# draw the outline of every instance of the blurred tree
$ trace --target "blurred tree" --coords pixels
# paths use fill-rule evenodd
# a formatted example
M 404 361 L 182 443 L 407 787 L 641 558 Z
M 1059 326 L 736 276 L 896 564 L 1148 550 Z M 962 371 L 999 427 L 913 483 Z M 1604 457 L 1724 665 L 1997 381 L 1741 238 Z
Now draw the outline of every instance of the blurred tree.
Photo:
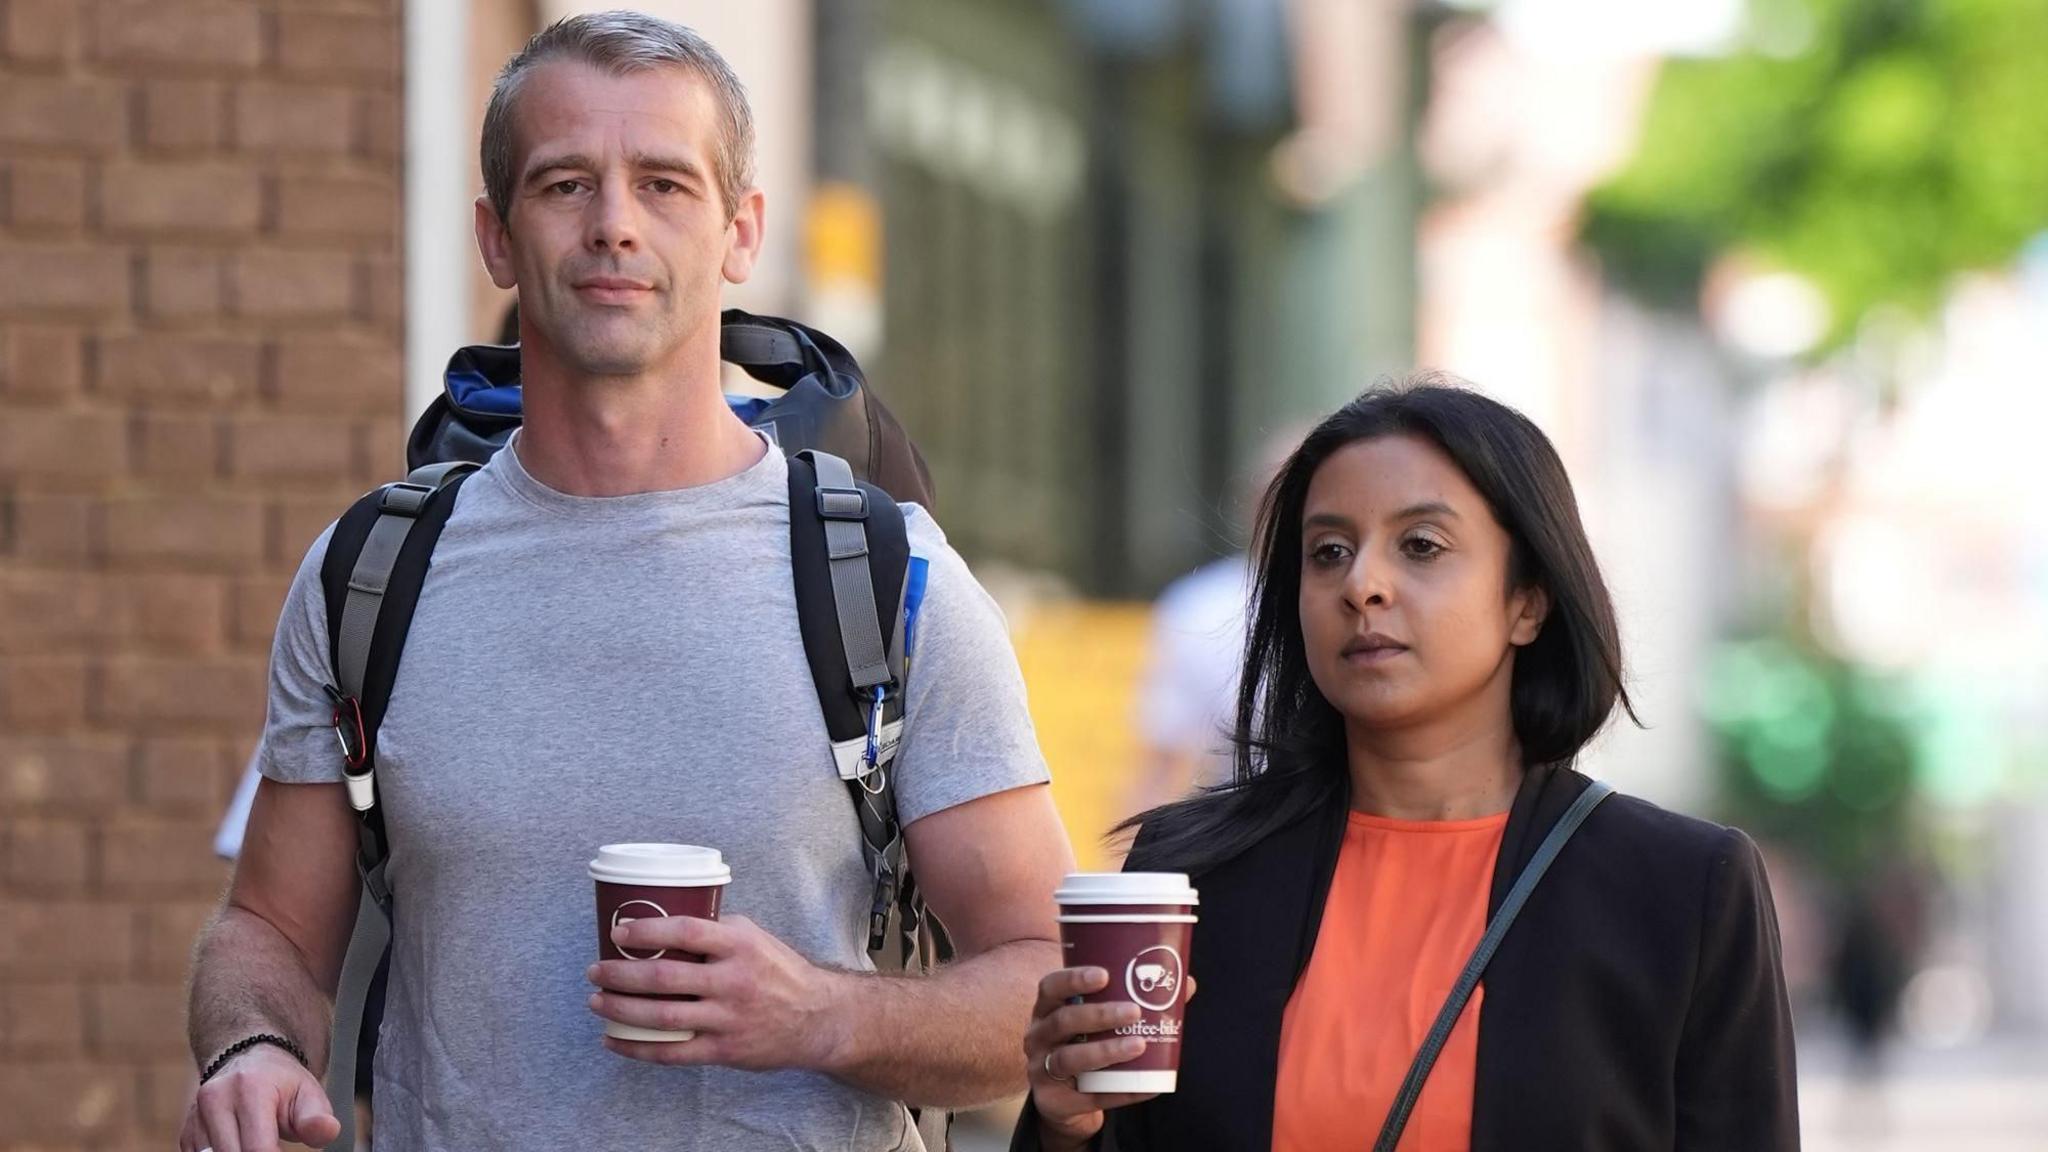
M 1908 706 L 1899 687 L 1789 634 L 1731 642 L 1719 648 L 1708 668 L 1703 707 L 1721 762 L 1729 818 L 1753 832 L 1799 850 L 1828 875 L 1846 881 L 1901 853 L 1908 836 L 1917 758 Z
M 1731 56 L 1667 61 L 1646 112 L 1640 148 L 1628 166 L 1589 198 L 1581 234 L 1619 284 L 1658 303 L 1692 305 L 1707 265 L 1725 252 L 1750 253 L 1809 278 L 1832 305 L 1832 328 L 1822 348 L 1838 345 L 1871 310 L 1892 305 L 1923 312 L 1934 305 L 1954 272 L 2004 263 L 2048 221 L 2048 0 L 1752 0 L 1745 47 Z

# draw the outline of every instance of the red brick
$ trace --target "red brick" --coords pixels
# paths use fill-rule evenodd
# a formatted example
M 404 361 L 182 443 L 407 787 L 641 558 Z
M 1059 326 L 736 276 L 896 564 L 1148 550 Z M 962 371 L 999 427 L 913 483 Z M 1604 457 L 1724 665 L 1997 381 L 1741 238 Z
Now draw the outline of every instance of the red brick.
M 139 806 L 155 813 L 218 819 L 228 798 L 223 787 L 227 758 L 219 741 L 202 737 L 151 737 L 140 742 L 133 793 Z
M 395 160 L 403 154 L 405 133 L 402 105 L 395 95 L 376 93 L 364 94 L 360 108 L 360 125 L 361 151 L 370 158 L 380 160 Z
M 88 989 L 93 1050 L 102 1056 L 126 1063 L 153 1057 L 169 1059 L 186 1054 L 186 997 L 182 983 L 162 981 L 153 983 L 113 983 Z
M 289 153 L 316 153 L 341 154 L 349 151 L 353 140 L 356 94 L 345 87 L 246 83 L 237 87 L 233 100 L 235 139 L 241 148 Z
M 279 56 L 282 67 L 290 71 L 310 73 L 343 72 L 383 77 L 397 74 L 399 63 L 398 23 L 384 15 L 283 12 L 279 17 Z
M 63 159 L 23 159 L 10 164 L 9 197 L 12 224 L 19 231 L 35 230 L 63 232 L 75 231 L 85 223 L 86 182 L 84 165 L 80 161 Z
M 28 409 L 10 414 L 0 425 L 0 478 L 15 477 L 50 478 L 90 478 L 111 476 L 125 466 L 126 432 L 122 419 L 116 414 Z
M 81 726 L 87 714 L 89 664 L 85 658 L 72 656 L 33 657 L 13 656 L 0 658 L 0 725 L 19 733 L 63 731 Z
M 77 394 L 82 384 L 82 343 L 79 333 L 72 329 L 20 327 L 5 333 L 5 356 L 0 358 L 0 394 L 9 399 L 44 401 L 58 400 Z
M 340 420 L 252 415 L 234 418 L 229 429 L 228 467 L 234 478 L 302 484 L 347 485 L 353 473 L 354 445 L 348 425 Z
M 110 661 L 104 672 L 104 718 L 118 724 L 149 724 L 166 735 L 241 724 L 252 729 L 263 722 L 266 691 L 265 661 L 254 656 L 174 658 L 127 658 Z
M 263 197 L 260 176 L 254 168 L 240 164 L 166 162 L 144 163 L 123 162 L 107 166 L 101 181 L 102 211 L 107 228 L 157 233 L 242 234 L 255 232 L 261 222 Z
M 277 501 L 277 529 L 275 534 L 276 546 L 270 558 L 275 572 L 296 572 L 308 551 L 326 529 L 339 518 L 357 493 L 332 497 L 287 497 Z
M 144 259 L 143 299 L 139 304 L 141 311 L 153 319 L 172 321 L 195 321 L 219 316 L 223 308 L 225 283 L 223 262 L 218 252 L 204 249 L 151 248 Z
M 336 176 L 313 180 L 285 180 L 279 186 L 279 228 L 287 235 L 314 237 L 341 237 L 362 240 L 392 241 L 397 237 L 400 204 L 397 186 L 392 180 L 372 177 Z
M 76 0 L 10 0 L 6 7 L 6 39 L 8 55 L 18 60 L 57 61 L 76 58 L 82 43 L 80 18 L 85 7 Z
M 235 315 L 260 319 L 333 321 L 348 318 L 355 306 L 355 258 L 344 253 L 299 251 L 251 251 L 233 256 L 230 271 Z
M 11 921 L 8 931 L 0 931 L 0 972 L 12 977 L 108 977 L 126 974 L 132 964 L 135 937 L 132 910 L 125 904 L 76 901 L 29 902 L 11 899 L 0 905 L 0 915 Z
M 40 982 L 28 984 L 0 985 L 0 1052 L 8 1056 L 63 1057 L 80 1055 L 85 1046 L 86 1020 L 82 990 L 77 984 Z
M 26 571 L 0 572 L 0 654 L 39 654 L 74 653 L 103 649 L 119 638 L 124 630 L 121 607 L 106 579 L 90 574 Z
M 224 87 L 216 82 L 195 80 L 161 80 L 147 83 L 143 90 L 141 122 L 141 142 L 148 148 L 166 151 L 208 150 L 220 145 L 224 139 L 226 102 Z
M 181 1048 L 176 1056 L 151 1061 L 139 1076 L 139 1118 L 144 1128 L 153 1135 L 178 1132 L 181 1128 L 197 1084 L 197 1073 L 190 1054 L 184 1047 L 181 1032 Z M 136 1152 L 163 1152 L 160 1137 L 156 1142 L 143 1144 Z
M 9 892 L 19 895 L 76 897 L 84 894 L 90 883 L 91 839 L 85 824 L 75 820 L 40 819 L 15 821 L 6 843 L 5 874 Z
M 251 4 L 198 0 L 118 0 L 101 4 L 97 42 L 100 58 L 123 63 L 150 63 L 187 67 L 253 67 L 262 61 L 263 48 L 260 12 Z
M 130 262 L 126 252 L 116 248 L 82 245 L 13 243 L 0 247 L 0 313 L 39 310 L 109 314 L 126 313 L 129 304 Z M 0 111 L 5 109 L 4 91 L 0 91 Z
M 104 1149 L 109 1139 L 121 1131 L 134 1112 L 134 1075 L 124 1066 L 78 1062 L 11 1059 L 0 1065 L 0 1115 L 9 1118 L 9 1139 L 21 1141 L 25 1151 L 69 1152 L 66 1147 Z
M 401 478 L 406 469 L 405 445 L 407 437 L 407 430 L 395 419 L 384 419 L 358 424 L 359 458 L 364 470 L 358 477 L 358 486 L 364 489 Z
M 126 741 L 106 736 L 36 737 L 0 736 L 0 810 L 95 814 L 114 810 L 125 798 L 128 791 L 130 757 Z
M 402 261 L 395 257 L 383 256 L 369 256 L 364 259 L 369 320 L 381 331 L 395 336 L 402 331 L 404 322 L 404 273 Z
M 228 866 L 212 854 L 212 842 L 219 815 L 215 812 L 204 817 L 175 820 L 159 818 L 119 817 L 105 826 L 99 834 L 100 852 L 99 877 L 103 893 L 125 897 L 177 897 L 200 899 L 219 894 L 228 875 Z
M 136 474 L 148 477 L 192 482 L 205 480 L 218 475 L 220 459 L 217 418 L 211 415 L 164 412 L 144 412 L 136 415 L 132 429 L 131 466 Z
M 141 932 L 138 971 L 149 976 L 182 976 L 189 971 L 194 945 L 200 931 L 210 919 L 218 906 L 216 901 L 179 901 L 159 900 L 143 905 L 140 916 Z
M 22 76 L 0 76 L 0 143 L 42 145 L 101 152 L 119 149 L 128 137 L 128 103 L 121 85 L 112 81 Z
M 18 493 L 8 503 L 11 537 L 7 542 L 9 551 L 24 563 L 48 565 L 73 565 L 90 561 L 99 553 L 101 506 L 98 500 L 83 496 L 40 493 Z
M 106 551 L 110 561 L 147 566 L 178 566 L 210 570 L 236 571 L 262 558 L 265 521 L 261 504 L 255 498 L 182 495 L 168 495 L 111 500 L 104 509 Z
M 282 409 L 296 413 L 350 415 L 385 415 L 395 423 L 403 404 L 403 365 L 401 349 L 393 342 L 309 334 L 284 338 L 278 343 L 277 370 L 268 393 Z
M 128 399 L 169 403 L 198 400 L 232 403 L 254 396 L 260 376 L 261 350 L 257 341 L 236 338 L 145 335 L 108 338 L 100 349 L 99 392 Z
M 267 577 L 253 577 L 237 580 L 231 592 L 231 617 L 230 640 L 237 649 L 267 654 L 271 646 L 275 628 L 291 583 L 291 577 L 279 575 Z
M 166 655 L 213 655 L 225 651 L 227 626 L 227 581 L 225 577 L 156 571 L 126 578 L 122 592 L 133 634 L 143 650 Z

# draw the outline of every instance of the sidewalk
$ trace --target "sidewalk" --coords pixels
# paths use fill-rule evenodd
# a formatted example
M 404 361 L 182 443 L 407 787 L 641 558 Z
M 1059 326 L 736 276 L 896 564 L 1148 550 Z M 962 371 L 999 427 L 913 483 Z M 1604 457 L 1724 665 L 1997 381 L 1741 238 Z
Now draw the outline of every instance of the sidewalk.
M 1846 1053 L 1833 1035 L 1801 1035 L 1801 1101 L 1804 1152 L 2048 1152 L 2048 1039 L 1995 1039 L 1963 1048 L 1938 1050 L 1897 1046 L 1890 1052 L 1883 1077 L 1875 1084 L 1859 1083 L 1847 1068 Z

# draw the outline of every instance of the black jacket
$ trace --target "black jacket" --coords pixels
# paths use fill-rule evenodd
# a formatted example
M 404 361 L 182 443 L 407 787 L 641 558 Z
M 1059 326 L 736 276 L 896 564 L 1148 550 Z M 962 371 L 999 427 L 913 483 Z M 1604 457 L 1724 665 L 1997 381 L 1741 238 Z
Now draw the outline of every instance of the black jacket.
M 1594 811 L 1535 890 L 1489 966 L 1480 1016 L 1471 1147 L 1476 1152 L 1695 1150 L 1780 1152 L 1799 1146 L 1792 1026 L 1781 969 L 1777 923 L 1759 852 L 1744 834 L 1616 794 Z M 1346 824 L 1343 806 L 1286 827 L 1237 857 L 1195 878 L 1202 904 L 1187 969 L 1201 984 L 1188 1006 L 1178 1092 L 1110 1113 L 1099 1147 L 1117 1152 L 1268 1151 L 1283 1013 L 1312 952 Z M 1532 769 L 1513 803 L 1492 881 L 1489 916 L 1558 817 L 1590 782 L 1574 771 Z M 1383 1116 L 1360 1117 L 1355 1132 L 1330 1134 L 1327 1148 L 1369 1150 Z M 1038 1149 L 1037 1116 L 1028 1103 L 1012 1144 L 1013 1152 Z M 1150 859 L 1142 832 L 1127 868 L 1172 869 L 1172 861 Z

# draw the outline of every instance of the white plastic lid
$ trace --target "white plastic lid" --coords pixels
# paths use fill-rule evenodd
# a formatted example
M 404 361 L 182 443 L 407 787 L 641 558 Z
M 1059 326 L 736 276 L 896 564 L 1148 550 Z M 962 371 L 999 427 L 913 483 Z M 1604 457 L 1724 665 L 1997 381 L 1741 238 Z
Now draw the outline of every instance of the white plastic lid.
M 718 850 L 700 846 L 658 843 L 630 843 L 602 846 L 588 867 L 589 876 L 607 883 L 664 887 L 693 887 L 723 885 L 731 881 L 731 872 Z
M 1152 872 L 1069 873 L 1055 894 L 1055 901 L 1062 905 L 1162 905 L 1191 906 L 1199 904 L 1198 895 L 1187 874 Z

